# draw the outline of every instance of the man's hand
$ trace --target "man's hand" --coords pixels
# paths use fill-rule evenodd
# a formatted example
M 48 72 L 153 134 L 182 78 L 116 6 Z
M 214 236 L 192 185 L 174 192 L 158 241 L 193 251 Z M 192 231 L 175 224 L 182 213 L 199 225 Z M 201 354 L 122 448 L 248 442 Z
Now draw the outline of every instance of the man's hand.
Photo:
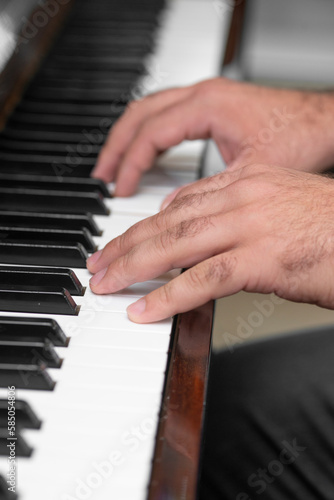
M 160 92 L 129 104 L 127 110 L 113 128 L 102 150 L 92 175 L 101 178 L 107 182 L 116 181 L 116 196 L 127 196 L 133 194 L 139 182 L 141 175 L 151 167 L 157 155 L 184 140 L 213 138 L 228 166 L 232 163 L 241 166 L 250 163 L 272 163 L 284 167 L 313 172 L 320 171 L 334 164 L 334 95 L 330 93 L 318 93 L 271 89 L 221 78 L 217 78 L 188 87 Z
M 91 280 L 91 288 L 95 293 L 104 294 L 116 292 L 134 283 L 151 279 L 174 268 L 190 268 L 173 280 L 130 306 L 128 313 L 131 320 L 142 323 L 156 321 L 193 308 L 209 300 L 229 295 L 241 290 L 268 293 L 274 292 L 281 297 L 296 301 L 315 303 L 334 309 L 334 181 L 317 175 L 295 171 L 275 166 L 250 165 L 233 170 L 229 170 L 210 178 L 201 180 L 181 190 L 167 208 L 156 215 L 134 225 L 125 233 L 112 241 L 102 250 L 88 259 L 88 269 L 95 274 Z

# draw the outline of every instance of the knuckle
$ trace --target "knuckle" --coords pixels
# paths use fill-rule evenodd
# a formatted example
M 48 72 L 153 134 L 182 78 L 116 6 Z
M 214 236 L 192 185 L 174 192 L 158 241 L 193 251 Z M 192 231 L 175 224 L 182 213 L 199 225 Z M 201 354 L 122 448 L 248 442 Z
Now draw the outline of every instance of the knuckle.
M 128 242 L 128 232 L 125 232 L 119 236 L 114 240 L 116 247 L 116 251 L 121 254 L 123 254 L 126 250 L 128 245 L 127 240 Z
M 237 262 L 235 257 L 227 256 L 226 254 L 222 254 L 214 257 L 205 263 L 204 278 L 206 281 L 214 283 L 220 283 L 224 281 L 229 278 L 232 274 L 236 266 Z
M 272 167 L 269 166 L 265 164 L 259 163 L 248 163 L 241 168 L 242 175 L 246 177 L 254 175 L 258 175 L 272 171 L 273 171 Z
M 161 303 L 165 304 L 169 304 L 173 303 L 173 289 L 174 285 L 170 282 L 165 285 L 159 288 L 160 299 Z
M 212 101 L 212 99 L 216 94 L 221 92 L 222 79 L 218 78 L 212 78 L 214 79 L 207 80 L 203 82 L 198 83 L 195 87 L 197 93 L 198 92 L 199 93 L 202 99 L 206 99 L 210 101 Z
M 113 268 L 113 274 L 117 276 L 119 281 L 122 282 L 126 281 L 129 278 L 131 278 L 133 264 L 135 259 L 136 253 L 135 247 L 129 251 L 123 255 L 117 260 L 116 264 Z
M 212 223 L 210 217 L 202 216 L 203 217 L 198 217 L 194 219 L 183 221 L 179 224 L 173 228 L 172 236 L 176 239 L 195 236 L 212 226 Z
M 165 231 L 168 226 L 168 213 L 169 211 L 167 207 L 167 210 L 160 211 L 152 220 L 153 224 L 153 231 L 157 231 L 159 233 Z
M 203 288 L 203 286 L 205 279 L 205 273 L 203 272 L 203 268 L 204 266 L 199 265 L 191 268 L 187 271 L 187 277 L 188 285 L 189 285 L 191 289 L 199 290 Z
M 132 226 L 124 233 L 121 236 L 121 243 L 123 247 L 123 248 L 127 248 L 131 247 L 136 240 L 138 235 L 140 235 L 142 231 L 142 221 L 136 223 Z
M 157 244 L 156 246 L 157 250 L 162 257 L 163 259 L 169 253 L 175 239 L 173 231 L 173 229 L 167 229 L 158 235 L 158 239 Z
M 202 200 L 205 195 L 205 192 L 201 193 L 197 193 L 181 194 L 177 195 L 170 206 L 170 209 L 177 210 L 182 210 L 189 207 L 198 206 L 200 205 Z

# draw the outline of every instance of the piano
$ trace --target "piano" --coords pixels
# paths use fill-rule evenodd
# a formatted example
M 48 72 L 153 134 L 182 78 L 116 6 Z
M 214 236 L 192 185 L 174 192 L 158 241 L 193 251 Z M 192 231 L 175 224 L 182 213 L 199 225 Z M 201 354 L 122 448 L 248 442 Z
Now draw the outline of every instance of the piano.
M 139 220 L 157 212 L 164 197 L 175 188 L 199 177 L 203 142 L 184 143 L 168 152 L 144 178 L 136 195 L 126 200 L 110 196 L 113 187 L 88 177 L 109 129 L 131 99 L 174 85 L 185 85 L 219 74 L 225 51 L 231 52 L 230 22 L 233 14 L 231 2 L 199 0 L 94 0 L 49 0 L 42 2 L 31 0 L 2 0 L 0 14 L 0 103 L 1 107 L 0 166 L 0 499 L 41 500 L 113 499 L 126 500 L 195 499 L 199 473 L 213 310 L 212 303 L 162 322 L 146 325 L 131 324 L 125 312 L 129 304 L 174 277 L 177 270 L 151 281 L 134 285 L 112 296 L 96 296 L 89 289 L 89 274 L 85 267 L 86 257 Z

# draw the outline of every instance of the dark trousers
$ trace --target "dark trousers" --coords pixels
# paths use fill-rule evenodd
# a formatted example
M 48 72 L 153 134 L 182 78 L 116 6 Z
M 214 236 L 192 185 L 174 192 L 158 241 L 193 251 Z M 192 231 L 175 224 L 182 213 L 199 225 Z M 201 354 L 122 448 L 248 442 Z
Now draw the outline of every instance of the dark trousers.
M 321 330 L 273 338 L 238 347 L 232 353 L 228 351 L 213 355 L 210 371 L 202 470 L 199 491 L 199 500 L 280 500 L 284 499 L 303 500 L 334 499 L 334 327 Z

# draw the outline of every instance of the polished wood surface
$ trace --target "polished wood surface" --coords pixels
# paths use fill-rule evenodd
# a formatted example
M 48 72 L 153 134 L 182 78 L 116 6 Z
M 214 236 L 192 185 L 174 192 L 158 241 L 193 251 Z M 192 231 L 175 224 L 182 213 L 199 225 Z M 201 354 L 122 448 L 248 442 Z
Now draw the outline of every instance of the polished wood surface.
M 213 312 L 213 301 L 205 305 L 178 316 L 175 322 L 169 366 L 159 423 L 155 454 L 149 491 L 148 500 L 195 500 L 200 460 L 202 434 L 210 353 Z
M 223 63 L 224 66 L 231 63 L 235 58 L 237 54 L 241 39 L 245 15 L 245 12 L 247 0 L 234 0 L 234 8 L 231 23 L 229 35 L 226 48 L 225 55 Z

